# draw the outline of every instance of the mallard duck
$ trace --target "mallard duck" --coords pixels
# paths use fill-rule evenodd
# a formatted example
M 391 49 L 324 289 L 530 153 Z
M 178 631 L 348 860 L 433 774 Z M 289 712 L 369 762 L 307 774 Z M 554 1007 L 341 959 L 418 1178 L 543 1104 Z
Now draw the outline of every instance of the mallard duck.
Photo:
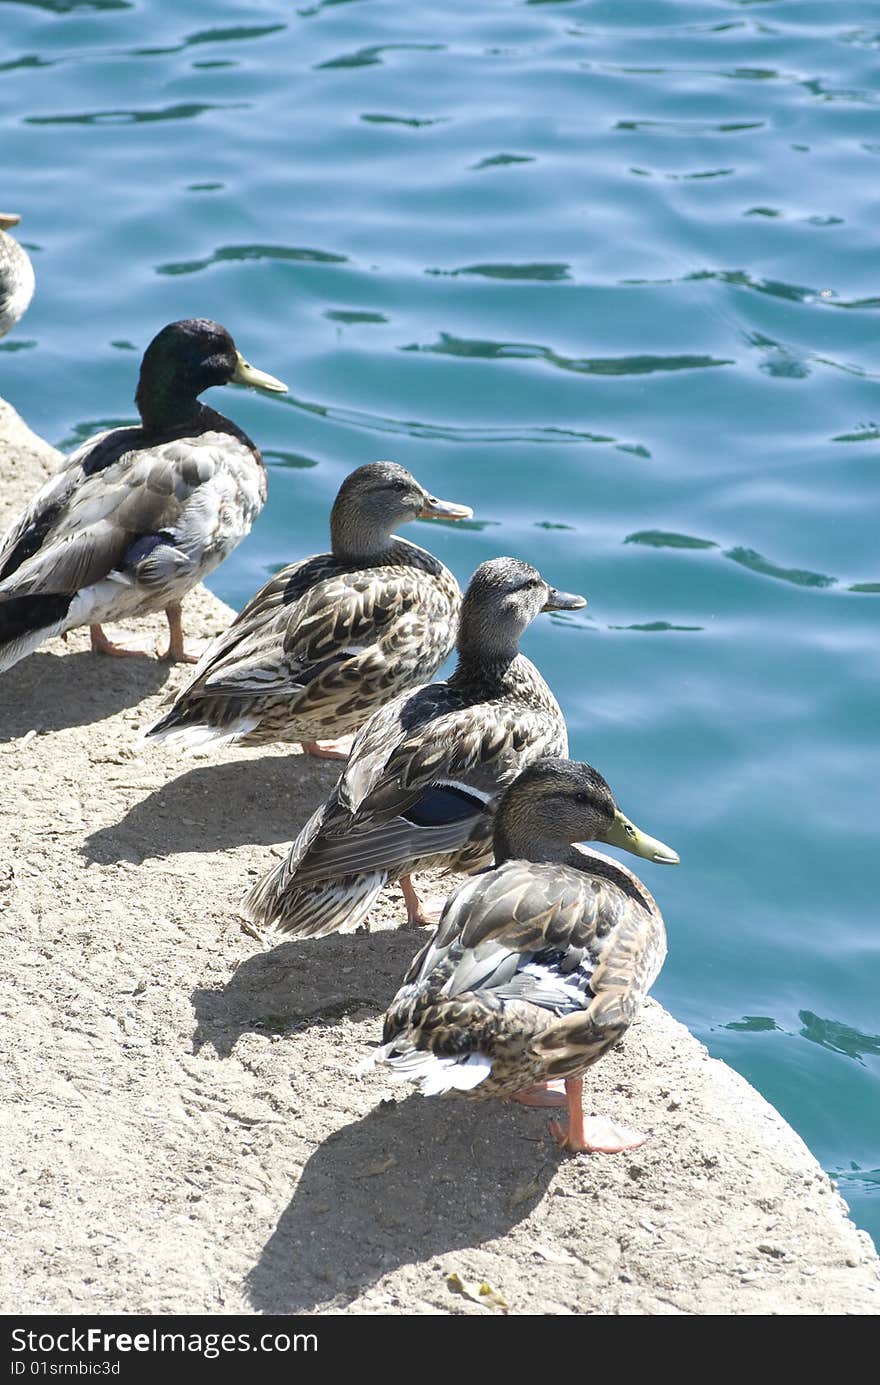
M 608 843 L 660 864 L 678 864 L 675 851 L 640 832 L 619 810 L 608 784 L 591 765 L 548 757 L 526 767 L 500 799 L 494 823 L 494 867 L 467 882 L 448 899 L 436 934 L 417 956 L 385 1017 L 383 1043 L 364 1066 L 386 1065 L 396 1077 L 416 1083 L 425 1095 L 458 1091 L 477 1098 L 508 1097 L 533 1105 L 568 1105 L 568 1130 L 553 1122 L 550 1128 L 558 1142 L 570 1151 L 615 1152 L 641 1144 L 647 1136 L 583 1114 L 582 1074 L 623 1037 L 659 972 L 667 952 L 663 919 L 651 894 L 630 870 L 602 853 L 572 845 L 581 839 Z
M 359 467 L 343 481 L 330 516 L 331 552 L 304 559 L 281 570 L 249 601 L 228 630 L 209 647 L 168 713 L 145 732 L 147 738 L 175 741 L 193 747 L 209 742 L 254 744 L 294 740 L 312 754 L 345 759 L 351 745 L 337 739 L 360 727 L 369 715 L 395 696 L 433 676 L 454 646 L 461 596 L 454 575 L 425 549 L 393 536 L 398 525 L 414 519 L 467 519 L 471 509 L 431 497 L 405 468 L 387 460 Z
M 180 602 L 185 593 L 222 562 L 250 529 L 266 498 L 266 471 L 258 448 L 236 425 L 197 399 L 207 387 L 233 382 L 284 392 L 286 385 L 246 363 L 225 328 L 210 320 L 194 319 L 168 324 L 150 343 L 143 358 L 136 398 L 142 425 L 115 429 L 95 435 L 62 461 L 58 472 L 46 482 L 0 542 L 0 673 L 52 636 L 89 623 L 92 650 L 102 654 L 125 655 L 141 652 L 115 646 L 102 631 L 102 623 L 165 609 L 170 631 L 169 648 L 159 657 L 195 661 L 184 651 Z
M 331 794 L 302 830 L 285 860 L 258 882 L 242 904 L 243 917 L 259 929 L 315 936 L 358 927 L 386 883 L 401 879 L 410 927 L 436 921 L 420 903 L 409 875 L 433 865 L 460 871 L 476 870 L 490 859 L 494 799 L 526 763 L 545 754 L 567 754 L 566 724 L 553 694 L 533 664 L 518 651 L 521 634 L 539 612 L 584 607 L 584 598 L 554 591 L 533 566 L 512 558 L 497 558 L 477 568 L 463 599 L 457 644 L 459 661 L 450 679 L 402 695 L 372 716 L 358 734 L 348 764 Z
M 11 213 L 0 213 L 0 338 L 6 335 L 24 314 L 32 298 L 35 286 L 35 277 L 30 259 L 23 247 L 6 232 L 20 222 L 20 215 Z

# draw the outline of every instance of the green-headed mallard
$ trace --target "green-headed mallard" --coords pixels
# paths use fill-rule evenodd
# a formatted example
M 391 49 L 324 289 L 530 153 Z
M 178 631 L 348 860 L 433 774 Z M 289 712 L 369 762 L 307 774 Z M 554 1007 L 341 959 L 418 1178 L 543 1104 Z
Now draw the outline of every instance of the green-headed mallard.
M 632 872 L 604 854 L 572 845 L 584 839 L 608 843 L 658 863 L 677 864 L 676 852 L 640 832 L 620 811 L 605 780 L 589 764 L 545 758 L 528 766 L 501 797 L 494 825 L 495 867 L 466 882 L 448 900 L 436 934 L 415 959 L 385 1018 L 383 1044 L 366 1063 L 386 1065 L 396 1077 L 416 1083 L 425 1095 L 457 1091 L 477 1098 L 508 1097 L 536 1105 L 569 1104 L 568 1131 L 553 1122 L 553 1135 L 568 1150 L 615 1152 L 641 1144 L 646 1137 L 600 1118 L 583 1119 L 582 1074 L 624 1035 L 657 975 L 667 952 L 663 919 L 651 894 Z M 565 1079 L 565 1096 L 553 1091 L 552 1080 Z
M 405 468 L 387 460 L 359 467 L 343 481 L 330 516 L 331 552 L 304 559 L 282 569 L 248 602 L 229 629 L 211 644 L 169 711 L 145 735 L 194 747 L 210 742 L 262 744 L 278 741 L 299 742 L 312 753 L 344 759 L 349 747 L 333 740 L 359 728 L 373 712 L 398 695 L 432 677 L 454 647 L 461 597 L 452 572 L 424 549 L 393 535 L 399 525 L 414 519 L 466 519 L 471 509 L 431 497 Z
M 9 228 L 16 226 L 20 220 L 19 214 L 0 213 L 0 338 L 6 335 L 25 313 L 33 295 L 35 284 L 34 270 L 25 249 L 8 233 Z
M 315 936 L 358 927 L 386 883 L 401 879 L 411 927 L 428 922 L 408 878 L 411 872 L 438 865 L 450 870 L 474 871 L 490 859 L 494 798 L 530 760 L 548 754 L 567 754 L 566 724 L 555 698 L 534 665 L 518 651 L 521 634 L 539 611 L 581 608 L 584 598 L 554 591 L 535 568 L 514 558 L 498 558 L 479 566 L 464 595 L 457 643 L 459 663 L 449 680 L 423 687 L 397 698 L 370 718 L 356 738 L 348 764 L 331 794 L 302 830 L 285 860 L 258 883 L 243 902 L 243 916 L 260 929 Z
M 266 471 L 258 448 L 236 425 L 197 399 L 207 387 L 235 382 L 277 391 L 287 389 L 281 382 L 247 364 L 226 329 L 209 320 L 194 319 L 169 324 L 152 340 L 143 357 L 136 399 L 142 425 L 114 429 L 92 437 L 67 457 L 7 532 L 0 546 L 0 673 L 52 636 L 89 623 L 94 651 L 109 654 L 133 653 L 111 644 L 101 628 L 103 623 L 165 609 L 170 629 L 169 648 L 163 657 L 193 660 L 184 653 L 180 603 L 186 592 L 223 561 L 250 529 L 266 498 Z

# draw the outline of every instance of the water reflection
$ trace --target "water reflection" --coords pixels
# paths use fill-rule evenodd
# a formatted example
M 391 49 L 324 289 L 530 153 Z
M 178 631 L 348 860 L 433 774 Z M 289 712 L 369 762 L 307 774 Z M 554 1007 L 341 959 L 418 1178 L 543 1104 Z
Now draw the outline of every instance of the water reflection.
M 361 67 L 382 64 L 384 53 L 403 51 L 444 51 L 447 45 L 440 43 L 389 43 L 391 44 L 367 46 L 350 53 L 344 54 L 315 65 L 316 70 L 320 70 Z
M 260 38 L 272 34 L 284 31 L 287 26 L 281 23 L 261 26 L 234 26 L 197 31 L 184 37 L 179 44 L 162 47 L 140 47 L 129 50 L 132 56 L 158 56 L 177 53 L 196 45 L 230 41 L 234 42 Z
M 418 420 L 403 420 L 359 410 L 307 400 L 289 394 L 277 399 L 278 404 L 367 431 L 424 439 L 483 445 L 496 444 L 536 444 L 543 447 L 549 444 L 617 444 L 617 439 L 612 436 L 554 426 L 474 426 L 430 423 Z M 456 530 L 467 527 L 468 521 L 456 521 Z
M 274 464 L 283 469 L 311 469 L 320 465 L 316 459 L 299 453 L 277 449 L 267 449 L 263 448 L 262 453 L 265 460 Z
M 624 539 L 624 543 L 633 543 L 658 548 L 709 549 L 713 549 L 719 547 L 715 542 L 692 536 L 665 531 L 653 530 L 635 532 Z
M 861 1185 L 864 1191 L 871 1193 L 880 1188 L 880 1168 L 874 1169 L 863 1169 L 853 1161 L 848 1169 L 836 1169 L 829 1172 L 829 1176 L 838 1182 L 845 1182 L 851 1185 Z M 848 1191 L 847 1196 L 851 1195 Z
M 60 114 L 41 116 L 28 116 L 23 118 L 23 123 L 36 126 L 77 124 L 84 125 L 119 124 L 142 123 L 195 118 L 207 112 L 222 110 L 249 109 L 250 103 L 237 102 L 233 103 L 183 103 L 161 108 L 119 109 L 73 114 Z
M 838 584 L 837 578 L 807 570 L 783 567 L 772 562 L 753 549 L 739 546 L 723 552 L 722 556 L 759 575 L 786 582 L 799 587 L 825 589 Z M 630 534 L 622 541 L 626 544 L 637 544 L 659 549 L 700 550 L 718 549 L 719 545 L 714 541 L 668 531 L 646 530 Z M 868 595 L 880 593 L 880 582 L 863 582 L 847 586 L 846 591 Z
M 309 6 L 297 8 L 296 13 L 300 16 L 305 18 L 312 17 L 321 13 L 326 9 L 341 5 L 358 3 L 362 3 L 364 0 L 317 0 L 317 3 Z
M 381 125 L 388 124 L 414 128 L 428 127 L 449 122 L 449 117 L 436 117 L 430 118 L 408 117 L 379 113 L 365 113 L 360 116 L 362 122 Z
M 382 313 L 369 311 L 334 309 L 325 309 L 323 315 L 327 319 L 348 325 L 363 324 L 384 324 L 389 322 L 389 318 Z
M 640 355 L 604 358 L 576 358 L 564 356 L 547 347 L 531 343 L 514 343 L 475 339 L 459 338 L 442 331 L 436 342 L 428 344 L 412 344 L 399 348 L 403 351 L 492 360 L 510 360 L 537 359 L 564 371 L 593 375 L 614 376 L 646 375 L 662 372 L 710 368 L 735 364 L 732 359 L 720 359 L 705 355 L 682 355 L 668 356 Z
M 89 10 L 104 11 L 130 9 L 134 8 L 133 0 L 13 0 L 16 4 L 49 11 L 61 15 L 66 15 L 78 10 Z
M 676 632 L 701 632 L 706 627 L 693 625 L 680 625 L 661 620 L 652 622 L 623 625 L 610 625 L 606 628 L 613 630 L 655 633 Z
M 819 289 L 753 276 L 743 270 L 713 270 L 703 269 L 690 272 L 684 275 L 654 279 L 642 278 L 625 278 L 618 281 L 622 286 L 643 287 L 662 287 L 691 282 L 716 281 L 736 287 L 797 303 L 806 303 L 842 309 L 872 309 L 880 307 L 880 297 L 869 297 L 847 300 L 839 298 L 833 289 L 827 288 Z
M 733 133 L 764 128 L 766 121 L 746 121 L 711 123 L 683 120 L 631 119 L 616 121 L 612 128 L 619 131 L 632 132 L 647 130 L 657 130 L 663 133 L 680 134 L 689 137 L 700 134 L 725 133 Z
M 210 255 L 200 260 L 167 263 L 156 267 L 156 273 L 166 275 L 184 275 L 199 272 L 216 264 L 233 261 L 274 260 L 328 264 L 339 264 L 348 262 L 346 256 L 307 247 L 293 247 L 257 244 L 220 247 Z
M 108 418 L 83 421 L 74 425 L 71 432 L 62 440 L 54 444 L 62 453 L 71 451 L 96 434 L 108 430 L 133 426 L 137 426 L 140 420 L 136 417 L 132 416 L 125 418 Z
M 826 588 L 836 584 L 836 578 L 806 570 L 779 567 L 754 550 L 748 548 L 736 547 L 725 552 L 724 556 L 753 572 L 802 587 Z
M 800 1032 L 800 1036 L 827 1049 L 862 1062 L 865 1056 L 880 1056 L 880 1035 L 868 1035 L 838 1021 L 822 1018 L 807 1010 L 800 1010 L 798 1016 L 803 1026 Z
M 28 54 L 19 58 L 0 63 L 0 73 L 9 72 L 20 69 L 48 68 L 55 65 L 52 61 L 44 59 L 34 54 Z
M 860 426 L 851 432 L 837 435 L 831 438 L 831 442 L 842 443 L 856 443 L 876 441 L 880 441 L 880 426 L 871 422 Z
M 758 332 L 744 335 L 747 343 L 761 352 L 763 359 L 759 366 L 760 371 L 776 378 L 795 379 L 802 379 L 809 376 L 810 370 L 805 360 L 790 349 Z
M 544 262 L 530 262 L 521 264 L 505 263 L 492 263 L 474 264 L 452 269 L 428 268 L 425 272 L 431 275 L 453 277 L 473 275 L 502 280 L 529 280 L 543 282 L 558 282 L 571 279 L 570 266 L 564 263 Z
M 740 1032 L 761 1032 L 776 1031 L 783 1032 L 773 1018 L 765 1016 L 744 1016 L 738 1021 L 730 1021 L 720 1027 L 724 1029 Z
M 492 156 L 487 156 L 470 166 L 472 170 L 477 171 L 489 168 L 534 162 L 534 156 L 529 156 L 500 153 Z

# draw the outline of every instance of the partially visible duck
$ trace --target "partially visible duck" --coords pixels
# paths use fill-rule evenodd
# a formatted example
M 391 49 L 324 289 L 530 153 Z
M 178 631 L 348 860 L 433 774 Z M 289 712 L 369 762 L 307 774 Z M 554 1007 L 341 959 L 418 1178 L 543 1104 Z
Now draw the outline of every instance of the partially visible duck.
M 0 213 L 0 338 L 6 335 L 24 314 L 33 296 L 35 285 L 34 271 L 29 257 L 24 249 L 7 231 L 20 223 L 20 215 L 12 213 Z
M 583 1073 L 624 1036 L 661 968 L 667 950 L 664 922 L 652 895 L 630 870 L 604 854 L 572 845 L 582 839 L 612 844 L 659 864 L 677 864 L 679 859 L 672 849 L 640 832 L 619 810 L 606 780 L 587 764 L 550 758 L 529 764 L 502 796 L 494 822 L 494 868 L 467 882 L 449 898 L 436 933 L 414 961 L 384 1020 L 383 1043 L 365 1066 L 384 1065 L 398 1078 L 416 1083 L 425 1095 L 453 1092 L 477 1098 L 508 1097 L 533 1105 L 568 1104 L 568 1130 L 553 1122 L 550 1129 L 563 1148 L 573 1151 L 616 1152 L 641 1145 L 646 1136 L 599 1117 L 584 1118 L 582 1097 Z
M 351 744 L 338 739 L 359 728 L 373 712 L 404 691 L 431 678 L 453 650 L 462 595 L 453 574 L 426 550 L 394 535 L 398 526 L 413 519 L 467 519 L 471 509 L 432 497 L 405 468 L 385 460 L 360 467 L 346 478 L 338 493 L 330 518 L 331 552 L 303 559 L 281 570 L 252 597 L 226 632 L 213 642 L 166 715 L 149 728 L 145 736 L 193 747 L 209 743 L 265 744 L 277 741 L 299 742 L 312 754 L 345 759 Z
M 242 905 L 243 916 L 259 930 L 316 936 L 358 927 L 386 883 L 401 880 L 410 927 L 432 922 L 408 876 L 433 865 L 460 871 L 474 871 L 491 860 L 492 821 L 496 796 L 535 757 L 567 754 L 567 735 L 563 714 L 540 672 L 518 649 L 521 635 L 538 612 L 581 608 L 584 598 L 554 591 L 534 567 L 510 557 L 485 562 L 474 574 L 463 599 L 458 639 L 458 663 L 450 679 L 402 695 L 372 716 L 357 735 L 348 764 L 331 794 L 302 830 L 285 860 L 258 882 Z
M 247 533 L 266 499 L 266 473 L 261 454 L 249 437 L 232 422 L 197 399 L 210 386 L 234 382 L 284 392 L 284 384 L 246 363 L 225 328 L 204 318 L 170 323 L 154 338 L 143 356 L 136 400 L 142 424 L 98 433 L 63 460 L 56 475 L 47 481 L 0 541 L 0 672 L 5 671 L 49 637 L 89 623 L 93 651 L 113 655 L 138 653 L 112 644 L 102 630 L 103 623 L 165 609 L 170 631 L 169 648 L 159 657 L 196 661 L 184 651 L 180 602 L 187 591 L 222 562 Z

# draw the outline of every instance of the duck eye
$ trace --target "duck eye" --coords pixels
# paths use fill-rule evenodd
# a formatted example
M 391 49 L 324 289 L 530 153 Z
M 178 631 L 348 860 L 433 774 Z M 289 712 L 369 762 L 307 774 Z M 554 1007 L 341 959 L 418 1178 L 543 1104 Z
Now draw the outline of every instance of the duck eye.
M 588 805 L 590 802 L 590 796 L 585 792 L 579 792 L 574 796 L 577 803 L 584 805 Z

